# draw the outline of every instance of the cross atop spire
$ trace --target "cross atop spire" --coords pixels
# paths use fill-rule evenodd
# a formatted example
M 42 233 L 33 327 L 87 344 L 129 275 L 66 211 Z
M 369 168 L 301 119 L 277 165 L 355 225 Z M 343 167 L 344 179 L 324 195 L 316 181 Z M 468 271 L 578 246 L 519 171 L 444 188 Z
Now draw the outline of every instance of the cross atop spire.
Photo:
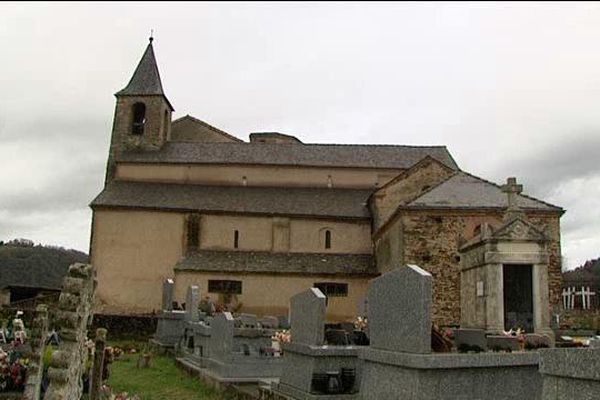
M 508 177 L 506 184 L 501 187 L 502 191 L 507 194 L 508 205 L 505 216 L 505 219 L 512 219 L 518 216 L 522 216 L 523 214 L 522 210 L 517 204 L 516 200 L 518 195 L 523 191 L 523 184 L 517 184 L 517 179 L 514 177 Z

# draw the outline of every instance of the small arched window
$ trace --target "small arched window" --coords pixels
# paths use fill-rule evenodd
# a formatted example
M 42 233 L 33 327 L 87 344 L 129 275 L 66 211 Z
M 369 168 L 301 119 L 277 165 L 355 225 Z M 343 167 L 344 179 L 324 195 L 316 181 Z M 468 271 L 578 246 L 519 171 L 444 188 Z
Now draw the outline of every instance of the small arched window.
M 137 102 L 133 106 L 133 116 L 132 129 L 131 131 L 133 135 L 142 135 L 144 132 L 144 128 L 146 120 L 146 107 L 144 103 Z
M 325 249 L 330 249 L 331 247 L 331 232 L 330 230 L 326 230 L 325 233 Z
M 234 247 L 235 249 L 239 248 L 239 232 L 240 231 L 236 230 L 234 232 Z

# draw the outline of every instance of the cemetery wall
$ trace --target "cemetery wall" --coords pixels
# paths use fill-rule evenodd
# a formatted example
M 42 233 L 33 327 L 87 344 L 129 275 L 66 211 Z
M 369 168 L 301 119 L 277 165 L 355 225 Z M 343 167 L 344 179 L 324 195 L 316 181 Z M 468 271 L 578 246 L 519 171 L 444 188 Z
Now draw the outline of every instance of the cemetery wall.
M 484 222 L 496 226 L 502 225 L 502 214 L 488 211 L 444 211 L 440 210 L 422 211 L 410 211 L 406 210 L 393 223 L 389 224 L 376 241 L 376 254 L 379 271 L 384 272 L 400 265 L 417 264 L 433 275 L 433 322 L 440 325 L 458 325 L 460 321 L 460 258 L 458 249 L 463 242 L 474 237 L 476 228 Z M 548 267 L 549 275 L 549 297 L 551 306 L 559 304 L 562 280 L 561 271 L 559 215 L 535 215 L 528 216 L 530 221 L 541 229 L 545 229 L 551 239 L 548 247 L 550 262 Z

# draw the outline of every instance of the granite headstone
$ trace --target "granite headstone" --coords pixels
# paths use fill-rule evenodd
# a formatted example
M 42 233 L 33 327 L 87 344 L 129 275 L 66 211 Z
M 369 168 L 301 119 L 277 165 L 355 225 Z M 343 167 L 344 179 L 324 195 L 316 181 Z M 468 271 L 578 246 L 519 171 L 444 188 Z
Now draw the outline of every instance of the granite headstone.
M 431 314 L 432 292 L 432 275 L 415 265 L 408 265 L 391 271 L 371 281 L 368 290 L 368 315 L 370 338 L 370 344 L 372 348 L 397 352 L 402 352 L 426 354 L 431 352 Z
M 233 349 L 234 333 L 234 318 L 230 312 L 223 312 L 215 315 L 211 323 L 211 336 L 210 341 L 211 349 L 211 353 L 216 359 L 225 360 L 230 356 Z
M 165 311 L 173 311 L 173 301 L 174 281 L 169 278 L 163 282 L 162 305 L 162 309 Z
M 198 307 L 199 303 L 200 295 L 199 287 L 195 285 L 191 285 L 188 289 L 186 297 L 186 302 L 185 306 L 186 312 L 186 321 L 196 322 L 199 320 Z
M 311 288 L 290 298 L 291 314 L 290 318 L 291 326 L 292 342 L 310 345 L 324 345 L 324 328 L 326 305 L 326 296 L 317 288 Z

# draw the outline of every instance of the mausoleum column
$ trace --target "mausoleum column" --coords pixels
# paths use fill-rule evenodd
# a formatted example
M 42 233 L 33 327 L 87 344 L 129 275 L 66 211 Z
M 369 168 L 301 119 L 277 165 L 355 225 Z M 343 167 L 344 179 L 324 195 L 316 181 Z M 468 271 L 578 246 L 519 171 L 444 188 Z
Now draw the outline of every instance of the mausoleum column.
M 548 271 L 547 264 L 534 264 L 532 273 L 533 275 L 533 293 L 534 331 L 537 333 L 549 335 L 552 339 L 554 336 L 550 326 L 550 311 L 548 307 L 549 301 Z
M 486 264 L 487 288 L 488 293 L 486 297 L 486 331 L 489 333 L 498 334 L 504 332 L 504 312 L 503 269 L 501 264 Z

